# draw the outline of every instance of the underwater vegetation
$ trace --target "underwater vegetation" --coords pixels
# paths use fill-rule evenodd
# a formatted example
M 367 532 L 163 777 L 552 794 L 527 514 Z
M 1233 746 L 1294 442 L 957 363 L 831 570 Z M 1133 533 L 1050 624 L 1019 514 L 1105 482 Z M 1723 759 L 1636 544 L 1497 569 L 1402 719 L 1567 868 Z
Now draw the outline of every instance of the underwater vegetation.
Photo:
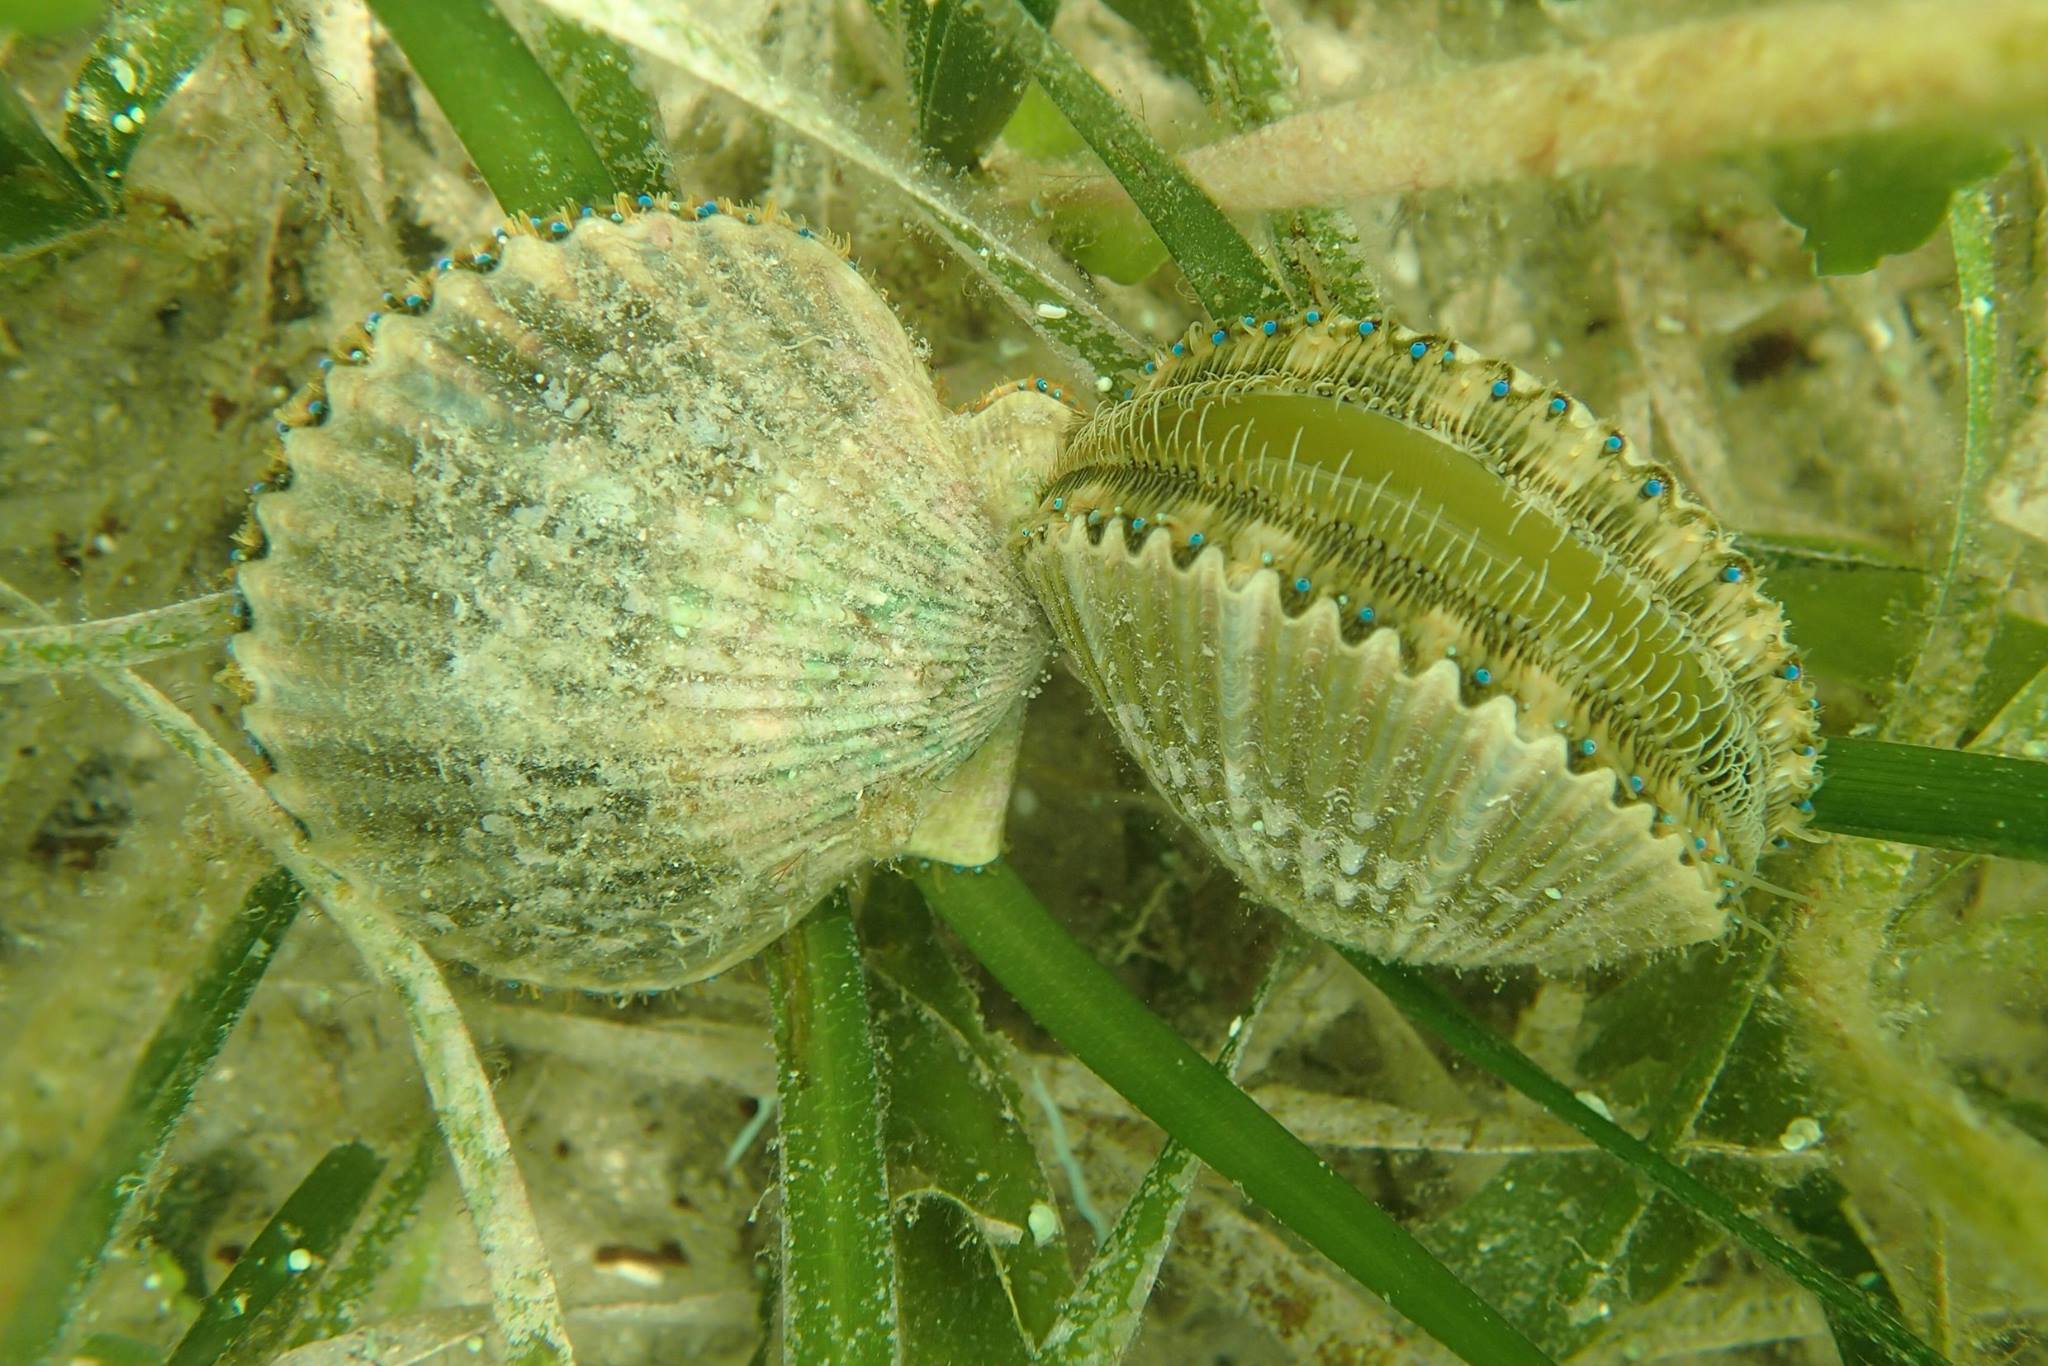
M 2040 1360 L 2048 1297 L 2048 918 L 2047 419 L 2042 418 L 2048 5 L 1177 0 L 657 6 L 631 0 L 0 4 L 0 1211 L 0 1359 L 701 1361 Z

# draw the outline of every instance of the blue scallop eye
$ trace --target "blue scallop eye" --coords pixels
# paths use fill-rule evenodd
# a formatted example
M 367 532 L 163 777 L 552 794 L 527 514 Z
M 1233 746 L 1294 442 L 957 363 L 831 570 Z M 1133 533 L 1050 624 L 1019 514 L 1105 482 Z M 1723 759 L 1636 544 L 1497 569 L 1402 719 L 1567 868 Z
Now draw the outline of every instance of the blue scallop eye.
M 1506 397 L 1510 391 L 1511 387 L 1509 380 L 1504 378 L 1495 380 L 1490 389 L 1491 397 L 1498 399 Z

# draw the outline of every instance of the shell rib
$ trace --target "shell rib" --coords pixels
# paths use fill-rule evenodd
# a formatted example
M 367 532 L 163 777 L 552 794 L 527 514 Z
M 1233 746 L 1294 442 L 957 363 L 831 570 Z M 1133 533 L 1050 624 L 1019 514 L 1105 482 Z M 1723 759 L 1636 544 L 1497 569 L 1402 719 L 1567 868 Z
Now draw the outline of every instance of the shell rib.
M 1323 935 L 1391 958 L 1463 966 L 1528 963 L 1562 968 L 1710 937 L 1723 929 L 1726 876 L 1799 828 L 1815 774 L 1812 696 L 1784 639 L 1782 618 L 1708 514 L 1567 396 L 1441 338 L 1349 321 L 1193 332 L 1128 400 L 1100 411 L 1073 431 L 1022 542 L 1022 566 L 1079 671 L 1154 784 L 1254 893 Z
M 287 485 L 254 503 L 267 554 L 239 571 L 254 623 L 234 647 L 254 694 L 244 722 L 275 764 L 272 790 L 340 870 L 411 900 L 414 930 L 436 950 L 511 979 L 619 990 L 683 983 L 751 955 L 863 863 L 904 851 L 947 780 L 1011 719 L 1037 678 L 1048 641 L 1003 548 L 967 454 L 986 446 L 937 405 L 921 358 L 879 294 L 827 243 L 745 210 L 642 211 L 622 201 L 617 212 L 508 233 L 453 262 L 336 350 L 339 362 L 290 418 Z M 1007 752 L 982 768 L 1007 781 Z

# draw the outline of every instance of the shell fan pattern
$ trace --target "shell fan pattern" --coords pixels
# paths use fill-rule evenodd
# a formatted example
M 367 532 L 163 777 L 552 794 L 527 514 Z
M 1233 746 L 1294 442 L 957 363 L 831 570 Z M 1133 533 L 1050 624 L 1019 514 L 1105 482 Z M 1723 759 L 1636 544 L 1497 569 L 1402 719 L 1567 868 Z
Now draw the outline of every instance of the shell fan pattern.
M 258 493 L 237 579 L 251 617 L 233 652 L 249 696 L 243 723 L 271 762 L 273 795 L 307 827 L 314 852 L 388 900 L 434 950 L 514 980 L 617 991 L 679 984 L 752 955 L 864 863 L 909 851 L 960 862 L 992 858 L 1022 711 L 1051 643 L 997 531 L 1022 508 L 1068 411 L 1034 391 L 955 417 L 937 403 L 925 364 L 887 304 L 836 247 L 775 214 L 714 202 L 690 206 L 645 197 L 509 227 L 408 286 L 335 346 L 322 374 L 284 413 L 284 463 Z
M 1302 319 L 1193 329 L 1124 394 L 1071 432 L 1019 551 L 1025 573 L 1084 680 L 1151 781 L 1252 893 L 1324 936 L 1393 959 L 1460 966 L 1531 963 L 1559 969 L 1712 937 L 1726 928 L 1725 893 L 1767 848 L 1802 829 L 1817 772 L 1817 706 L 1785 637 L 1782 615 L 1708 513 L 1566 394 L 1437 336 L 1311 312 Z

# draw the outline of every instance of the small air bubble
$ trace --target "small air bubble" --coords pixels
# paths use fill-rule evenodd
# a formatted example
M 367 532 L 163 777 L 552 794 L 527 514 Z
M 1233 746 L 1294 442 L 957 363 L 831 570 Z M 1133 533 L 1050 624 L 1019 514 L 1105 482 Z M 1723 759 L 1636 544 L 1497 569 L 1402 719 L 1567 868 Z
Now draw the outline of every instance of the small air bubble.
M 1778 1139 L 1779 1147 L 1788 1152 L 1801 1152 L 1820 1142 L 1824 1132 L 1816 1120 L 1807 1116 L 1799 1116 L 1790 1121 Z

